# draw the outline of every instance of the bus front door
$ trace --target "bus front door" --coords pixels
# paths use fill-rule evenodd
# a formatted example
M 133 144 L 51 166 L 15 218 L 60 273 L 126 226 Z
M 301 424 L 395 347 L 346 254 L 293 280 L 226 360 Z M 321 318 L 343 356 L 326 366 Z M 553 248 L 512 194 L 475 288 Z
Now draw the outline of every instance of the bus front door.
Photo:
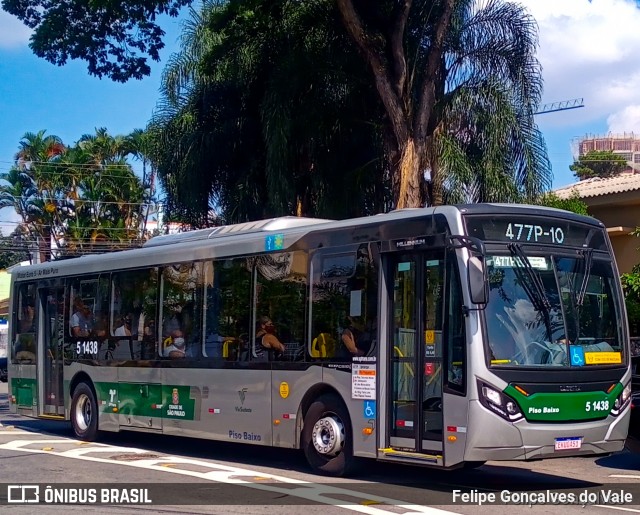
M 443 417 L 442 408 L 443 376 L 442 313 L 445 273 L 445 255 L 444 250 L 414 251 L 390 255 L 391 276 L 390 295 L 391 306 L 389 330 L 390 384 L 388 390 L 389 425 L 388 430 L 390 448 L 402 451 L 441 456 L 443 447 Z
M 64 417 L 63 374 L 64 300 L 64 288 L 49 288 L 40 290 L 40 304 L 42 308 L 40 312 L 43 316 L 39 324 L 40 349 L 42 350 L 37 357 L 41 360 L 38 377 L 41 416 Z

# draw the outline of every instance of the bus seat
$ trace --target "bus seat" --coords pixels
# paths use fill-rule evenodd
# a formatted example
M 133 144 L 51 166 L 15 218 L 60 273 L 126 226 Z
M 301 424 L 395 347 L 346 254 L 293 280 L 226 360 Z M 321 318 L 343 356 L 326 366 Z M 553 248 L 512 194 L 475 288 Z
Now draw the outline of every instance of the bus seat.
M 223 350 L 222 355 L 225 360 L 230 361 L 235 361 L 238 359 L 240 347 L 240 341 L 235 338 L 225 338 L 223 341 Z
M 311 357 L 318 358 L 330 358 L 335 357 L 336 344 L 336 340 L 328 333 L 320 333 L 317 337 L 313 339 L 310 353 Z
M 413 368 L 411 364 L 404 362 L 404 366 L 406 377 L 414 378 L 415 374 Z M 394 346 L 394 352 L 396 356 L 400 357 L 404 357 L 404 355 L 398 346 Z
M 173 342 L 173 338 L 170 336 L 163 340 L 162 349 L 162 356 L 164 357 L 168 357 L 169 353 L 167 352 L 167 348 L 171 346 Z

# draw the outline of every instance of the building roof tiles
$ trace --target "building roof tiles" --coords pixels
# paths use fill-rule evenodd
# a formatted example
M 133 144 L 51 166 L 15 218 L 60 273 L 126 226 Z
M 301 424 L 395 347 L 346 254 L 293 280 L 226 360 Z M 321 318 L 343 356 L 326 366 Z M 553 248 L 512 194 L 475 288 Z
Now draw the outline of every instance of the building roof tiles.
M 576 190 L 581 198 L 594 197 L 619 193 L 630 191 L 640 190 L 640 174 L 624 173 L 613 177 L 605 178 L 597 177 L 577 182 L 553 191 L 559 198 L 569 198 Z

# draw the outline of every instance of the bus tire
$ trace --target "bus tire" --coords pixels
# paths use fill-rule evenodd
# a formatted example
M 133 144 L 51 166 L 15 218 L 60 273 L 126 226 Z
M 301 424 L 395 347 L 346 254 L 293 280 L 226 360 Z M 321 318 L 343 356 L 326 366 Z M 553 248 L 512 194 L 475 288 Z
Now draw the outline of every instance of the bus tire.
M 78 384 L 73 393 L 71 408 L 71 421 L 74 433 L 77 438 L 87 441 L 96 441 L 98 434 L 98 408 L 96 398 L 92 388 L 84 382 Z
M 332 395 L 323 395 L 311 404 L 305 416 L 301 439 L 305 456 L 310 466 L 317 473 L 337 477 L 347 475 L 353 468 L 354 464 L 352 431 L 348 412 L 341 400 Z

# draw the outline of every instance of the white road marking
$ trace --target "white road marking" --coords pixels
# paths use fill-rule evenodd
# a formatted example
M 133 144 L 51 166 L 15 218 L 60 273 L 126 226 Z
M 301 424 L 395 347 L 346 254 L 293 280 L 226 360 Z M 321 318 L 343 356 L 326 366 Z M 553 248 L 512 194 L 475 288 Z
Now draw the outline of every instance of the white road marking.
M 610 509 L 624 511 L 640 513 L 640 510 L 631 508 L 617 506 L 601 505 L 592 505 L 596 507 L 597 507 Z
M 22 439 L 0 444 L 0 449 L 32 453 L 51 454 L 58 456 L 96 462 L 122 465 L 189 476 L 220 483 L 241 485 L 254 489 L 287 495 L 370 515 L 389 515 L 389 511 L 364 504 L 372 502 L 403 508 L 408 513 L 421 513 L 431 515 L 458 515 L 453 512 L 421 505 L 409 504 L 401 500 L 378 496 L 329 485 L 309 482 L 271 474 L 194 459 L 174 456 L 161 456 L 157 458 L 128 461 L 123 461 L 93 456 L 87 454 L 123 452 L 130 454 L 149 454 L 148 450 L 100 444 L 91 444 L 60 451 L 55 451 L 55 444 L 77 444 L 77 440 L 67 439 Z M 260 481 L 270 480 L 291 485 L 299 484 L 301 488 L 280 488 L 276 485 L 253 482 L 238 478 L 237 476 L 248 477 L 260 476 Z M 214 469 L 206 472 L 199 472 L 172 467 L 167 467 L 168 464 L 176 466 L 183 465 L 193 465 Z M 360 500 L 361 504 L 346 504 L 344 499 L 333 497 L 346 496 Z M 30 445 L 54 445 L 53 450 L 47 450 L 26 448 Z
M 608 476 L 614 478 L 637 479 L 640 479 L 640 475 L 636 475 L 618 474 L 612 474 Z

